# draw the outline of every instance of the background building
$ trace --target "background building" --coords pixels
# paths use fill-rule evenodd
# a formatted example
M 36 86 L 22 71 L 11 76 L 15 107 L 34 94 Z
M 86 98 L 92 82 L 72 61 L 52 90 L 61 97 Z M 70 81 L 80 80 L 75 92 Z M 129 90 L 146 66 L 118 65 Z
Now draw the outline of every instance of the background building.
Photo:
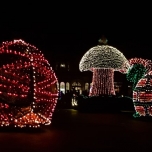
M 51 63 L 52 63 L 53 67 L 58 78 L 58 88 L 59 92 L 64 94 L 69 93 L 74 93 L 88 95 L 91 86 L 92 80 L 92 74 L 94 74 L 90 71 L 80 72 L 79 67 L 79 63 L 84 53 L 80 54 L 82 55 L 78 55 L 78 54 L 73 52 L 73 53 L 72 57 L 69 53 L 64 53 L 66 52 L 68 52 L 64 49 L 62 53 L 56 54 L 54 58 Z M 125 95 L 132 96 L 132 90 L 131 86 L 127 80 L 126 78 L 126 74 L 123 74 L 117 71 L 115 71 L 114 74 L 114 87 L 116 95 Z M 100 40 L 99 38 L 98 44 L 100 45 L 104 44 L 105 46 L 108 42 L 108 41 L 103 34 Z M 73 48 L 73 50 L 75 49 L 77 48 Z
M 80 72 L 78 67 L 79 63 L 80 62 L 77 62 L 77 66 L 73 64 L 73 62 L 76 63 L 76 61 L 70 62 L 71 61 L 66 61 L 60 60 L 62 61 L 58 61 L 54 62 L 54 69 L 56 74 L 58 78 L 58 89 L 60 93 L 62 92 L 63 94 L 70 93 L 74 93 L 88 95 L 91 86 L 92 78 L 92 71 Z M 126 75 L 118 72 L 115 72 L 114 77 L 114 86 L 116 94 L 117 95 L 125 95 L 132 96 L 131 84 L 126 80 Z

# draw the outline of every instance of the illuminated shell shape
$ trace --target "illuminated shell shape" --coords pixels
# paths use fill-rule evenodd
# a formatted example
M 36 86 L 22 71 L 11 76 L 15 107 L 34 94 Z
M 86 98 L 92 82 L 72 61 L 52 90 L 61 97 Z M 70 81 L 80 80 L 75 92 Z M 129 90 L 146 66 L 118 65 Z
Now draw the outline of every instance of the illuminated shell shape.
M 94 47 L 93 47 L 86 52 L 82 58 L 80 62 L 79 67 L 80 71 L 84 71 L 91 70 L 91 72 L 93 68 L 99 69 L 104 68 L 111 68 L 115 70 L 116 71 L 120 71 L 122 70 L 125 74 L 130 66 L 128 61 L 125 57 L 120 51 L 115 48 L 111 46 L 105 45 L 98 45 Z
M 0 117 L 1 115 L 0 124 L 1 126 L 14 125 L 20 127 L 24 127 L 28 125 L 31 126 L 37 127 L 41 124 L 50 124 L 51 122 L 52 114 L 55 108 L 58 94 L 57 89 L 57 79 L 48 61 L 44 57 L 40 50 L 34 46 L 27 43 L 22 40 L 15 40 L 8 42 L 3 42 L 0 46 Z
M 133 92 L 133 101 L 136 113 L 138 113 L 140 117 L 141 116 L 152 116 L 152 71 L 149 72 L 149 73 L 144 76 L 144 77 L 139 80 Z

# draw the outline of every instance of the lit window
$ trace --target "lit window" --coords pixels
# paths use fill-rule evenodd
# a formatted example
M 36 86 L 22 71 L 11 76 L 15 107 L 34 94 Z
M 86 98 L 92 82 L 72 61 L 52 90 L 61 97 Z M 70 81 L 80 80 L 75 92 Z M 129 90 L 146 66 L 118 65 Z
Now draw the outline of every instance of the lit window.
M 62 82 L 60 84 L 60 91 L 62 91 L 65 95 L 65 84 L 66 83 Z
M 69 82 L 67 82 L 66 85 L 66 90 L 70 90 L 69 87 L 70 89 L 69 85 Z
M 60 67 L 65 67 L 65 64 L 60 64 Z
M 89 83 L 85 83 L 85 90 L 89 90 Z
M 74 82 L 73 81 L 72 86 L 77 86 L 77 84 L 78 83 Z
M 76 84 L 79 86 L 81 86 L 81 83 L 79 82 Z

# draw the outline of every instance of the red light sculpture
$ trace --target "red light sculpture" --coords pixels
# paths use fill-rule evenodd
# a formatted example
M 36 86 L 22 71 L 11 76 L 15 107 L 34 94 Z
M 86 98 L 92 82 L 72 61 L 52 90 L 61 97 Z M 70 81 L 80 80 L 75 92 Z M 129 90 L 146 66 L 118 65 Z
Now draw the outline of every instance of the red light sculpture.
M 133 101 L 136 113 L 135 112 L 134 117 L 147 116 L 152 116 L 152 71 L 150 71 L 150 72 L 140 79 L 137 84 L 136 87 L 133 92 Z
M 57 80 L 56 76 L 47 60 L 44 57 L 40 50 L 34 46 L 27 43 L 22 40 L 16 40 L 8 42 L 3 42 L 0 46 L 0 126 L 4 126 L 27 127 L 25 126 L 34 127 L 40 127 L 41 124 L 47 125 L 51 123 L 51 119 L 57 102 L 58 93 L 57 88 Z
M 131 69 L 133 65 L 136 64 L 142 64 L 146 69 L 146 73 L 150 72 L 152 69 L 152 61 L 147 59 L 140 58 L 134 57 L 136 58 L 132 58 L 128 60 L 130 65 L 130 67 Z

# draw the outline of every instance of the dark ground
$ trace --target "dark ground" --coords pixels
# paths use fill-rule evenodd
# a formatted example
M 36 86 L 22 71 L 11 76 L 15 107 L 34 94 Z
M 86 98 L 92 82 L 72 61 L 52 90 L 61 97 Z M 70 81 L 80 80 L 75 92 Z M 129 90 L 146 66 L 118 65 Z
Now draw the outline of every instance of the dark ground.
M 1 128 L 0 131 L 0 152 L 41 152 L 61 152 L 59 151 L 68 152 L 74 152 L 72 151 L 80 152 L 89 151 L 96 152 L 96 151 L 105 152 L 103 151 L 109 152 L 113 151 L 122 152 L 151 151 L 152 146 L 151 142 L 152 136 L 152 119 L 141 119 L 133 118 L 132 112 L 113 113 L 81 113 L 76 110 L 68 109 L 61 110 L 57 109 L 56 110 L 53 116 L 53 120 L 51 126 L 45 126 L 40 129 L 28 130 L 29 129 L 5 128 L 7 129 Z

